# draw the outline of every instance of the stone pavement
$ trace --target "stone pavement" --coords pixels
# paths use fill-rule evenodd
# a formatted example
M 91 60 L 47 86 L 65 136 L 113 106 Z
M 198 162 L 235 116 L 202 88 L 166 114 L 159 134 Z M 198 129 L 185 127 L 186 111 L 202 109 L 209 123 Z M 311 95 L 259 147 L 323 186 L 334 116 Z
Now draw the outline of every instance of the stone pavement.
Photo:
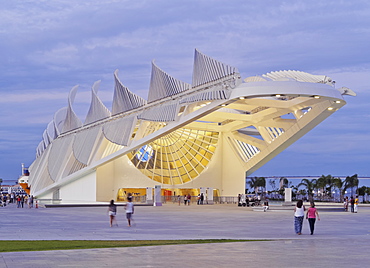
M 249 266 L 294 267 L 369 267 L 370 259 L 370 207 L 360 207 L 358 213 L 321 210 L 318 205 L 321 220 L 316 223 L 315 235 L 309 235 L 307 220 L 303 224 L 303 235 L 299 236 L 294 233 L 293 218 L 293 208 L 286 210 L 256 211 L 234 205 L 203 205 L 179 206 L 175 204 L 165 204 L 161 207 L 139 206 L 135 208 L 135 227 L 127 227 L 123 208 L 119 206 L 117 218 L 119 226 L 110 228 L 106 207 L 75 207 L 27 209 L 17 209 L 13 204 L 0 209 L 0 240 L 145 240 L 168 239 L 268 239 L 272 241 L 187 245 L 156 246 L 148 247 L 101 249 L 0 253 L 0 268 L 9 267 L 125 267 L 228 267 L 236 265 L 243 267 Z

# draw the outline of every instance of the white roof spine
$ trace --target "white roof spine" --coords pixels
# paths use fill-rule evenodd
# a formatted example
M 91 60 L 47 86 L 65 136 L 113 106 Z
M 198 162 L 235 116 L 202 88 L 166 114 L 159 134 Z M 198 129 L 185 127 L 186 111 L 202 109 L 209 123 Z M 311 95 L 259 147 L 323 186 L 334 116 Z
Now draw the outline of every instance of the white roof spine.
M 181 81 L 171 76 L 162 70 L 152 61 L 152 69 L 150 85 L 148 97 L 148 101 L 149 103 L 160 99 L 175 95 L 182 92 L 190 89 L 191 85 Z
M 38 144 L 36 151 L 36 157 L 42 156 L 41 155 L 45 149 L 45 147 L 46 149 L 45 144 L 43 140 Z
M 103 129 L 103 133 L 106 138 L 107 139 L 112 142 L 116 144 L 127 146 L 130 140 L 134 127 L 137 121 L 137 117 L 138 116 L 134 115 L 132 116 L 124 117 L 104 124 Z
M 213 100 L 218 100 L 227 99 L 230 97 L 231 91 L 219 85 L 210 88 L 205 91 L 199 92 L 196 93 L 182 99 L 181 98 L 180 104 L 187 103 L 191 103 L 200 101 Z
M 47 133 L 51 142 L 53 140 L 57 137 L 57 135 L 54 122 L 52 119 L 51 123 L 50 121 L 47 127 Z
M 133 93 L 126 87 L 122 84 L 118 77 L 118 71 L 117 69 L 114 73 L 115 84 L 115 88 L 113 100 L 112 111 L 112 115 L 113 115 L 131 110 L 142 106 L 146 104 L 146 100 Z
M 102 119 L 109 117 L 111 114 L 109 110 L 102 102 L 98 97 L 97 94 L 100 84 L 100 80 L 94 83 L 91 90 L 91 102 L 90 107 L 85 120 L 84 125 L 95 122 Z
M 47 132 L 46 128 L 43 133 L 43 140 L 45 144 L 45 148 L 51 143 L 50 139 L 47 133 Z
M 97 140 L 100 135 L 101 137 L 100 127 L 95 127 L 87 129 L 87 130 L 76 133 L 76 136 L 73 142 L 72 148 L 74 156 L 79 162 L 85 164 L 83 165 L 88 165 L 88 162 Z
M 81 121 L 77 116 L 74 111 L 72 107 L 78 88 L 78 86 L 76 86 L 71 89 L 71 90 L 68 97 L 68 103 L 67 112 L 64 124 L 62 129 L 62 133 L 67 132 L 74 129 L 78 128 L 82 126 L 82 122 Z
M 54 120 L 53 118 L 54 125 L 56 132 L 56 136 L 59 136 L 63 129 L 63 127 L 65 120 L 67 112 L 67 107 L 64 107 L 60 109 L 54 114 Z
M 282 71 L 276 71 L 261 75 L 275 81 L 281 80 L 283 78 L 289 78 L 302 82 L 321 83 L 330 85 L 334 84 L 331 78 L 324 75 L 313 75 L 305 72 L 299 71 L 289 70 L 286 70 Z
M 58 178 L 59 173 L 60 175 L 61 170 L 65 168 L 65 161 L 69 158 L 69 154 L 71 151 L 70 149 L 71 141 L 72 143 L 75 136 L 73 135 L 67 135 L 67 136 L 60 138 L 57 139 L 53 142 L 50 153 L 48 157 L 48 170 L 50 177 L 55 182 Z
M 160 122 L 166 122 L 175 121 L 176 117 L 178 114 L 178 107 L 179 107 L 178 103 L 172 103 L 174 104 L 159 106 L 161 107 L 154 107 L 147 110 L 141 113 L 138 117 L 140 119 L 151 121 Z
M 192 86 L 195 87 L 209 82 L 214 81 L 226 76 L 231 75 L 238 72 L 237 68 L 228 65 L 220 62 L 205 55 L 200 52 L 196 48 L 195 52 L 193 73 Z

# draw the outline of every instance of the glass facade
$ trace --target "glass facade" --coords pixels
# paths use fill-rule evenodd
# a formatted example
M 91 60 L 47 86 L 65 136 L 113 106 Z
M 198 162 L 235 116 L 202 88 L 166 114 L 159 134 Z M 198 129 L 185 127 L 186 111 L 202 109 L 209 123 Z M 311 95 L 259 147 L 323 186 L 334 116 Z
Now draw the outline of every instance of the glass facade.
M 129 159 L 141 172 L 150 178 L 160 183 L 172 185 L 176 185 L 183 184 L 192 180 L 200 174 L 209 163 L 216 149 L 219 133 L 215 132 L 200 130 L 181 128 L 146 145 L 128 154 Z

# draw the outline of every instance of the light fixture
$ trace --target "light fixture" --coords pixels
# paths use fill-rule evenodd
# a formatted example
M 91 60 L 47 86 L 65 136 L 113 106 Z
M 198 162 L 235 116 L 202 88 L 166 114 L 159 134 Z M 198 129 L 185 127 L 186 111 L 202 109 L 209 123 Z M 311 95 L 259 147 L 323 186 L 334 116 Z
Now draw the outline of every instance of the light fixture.
M 314 97 L 315 99 L 319 99 L 321 97 L 316 95 Z
M 281 97 L 281 95 L 280 94 L 276 94 L 275 97 Z
M 329 107 L 328 110 L 331 111 L 335 108 L 332 107 Z
M 220 105 L 223 107 L 224 107 L 227 105 L 225 104 Z
M 245 97 L 239 97 L 240 101 L 241 100 L 245 99 Z
M 338 100 L 334 102 L 338 104 L 342 102 Z

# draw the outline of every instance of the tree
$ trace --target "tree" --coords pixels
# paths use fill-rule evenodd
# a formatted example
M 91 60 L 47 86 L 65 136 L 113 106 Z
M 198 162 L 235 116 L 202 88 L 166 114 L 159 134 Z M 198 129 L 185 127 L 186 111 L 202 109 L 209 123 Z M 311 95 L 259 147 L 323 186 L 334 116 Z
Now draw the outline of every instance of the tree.
M 263 177 L 255 177 L 253 178 L 249 178 L 249 182 L 248 180 L 247 183 L 252 189 L 254 189 L 256 195 L 258 194 L 258 190 L 260 187 L 263 188 L 263 193 L 265 193 L 266 187 L 266 179 Z
M 247 183 L 250 187 L 251 188 L 255 190 L 255 194 L 257 191 L 257 187 L 258 189 L 257 182 L 258 178 L 256 177 L 252 178 L 249 178 L 249 181 L 248 179 Z
M 270 186 L 271 186 L 273 194 L 274 193 L 276 193 L 277 187 L 276 188 L 276 183 L 274 179 L 270 179 L 269 182 Z
M 359 183 L 358 176 L 359 175 L 355 174 L 351 176 L 347 176 L 344 183 L 345 186 L 344 187 L 345 190 L 350 189 L 351 189 L 351 196 L 353 196 L 354 195 L 353 190 L 356 186 L 357 189 Z
M 310 179 L 302 179 L 300 183 L 299 183 L 297 187 L 300 188 L 298 187 L 304 186 L 305 188 L 306 191 L 307 189 L 308 198 L 310 202 L 313 201 L 313 191 L 315 190 L 317 181 L 316 179 L 308 180 Z
M 266 179 L 264 177 L 260 177 L 259 179 L 258 177 L 258 183 L 259 187 L 262 187 L 263 189 L 263 196 L 266 192 Z
M 363 196 L 365 195 L 367 188 L 366 186 L 361 186 L 363 187 L 358 188 L 358 195 Z
M 343 197 L 344 193 L 345 190 L 343 189 L 344 183 L 342 180 L 343 179 L 337 178 L 333 178 L 333 186 L 338 189 L 338 190 L 340 194 L 340 201 L 343 201 Z
M 321 177 L 317 179 L 317 185 L 316 185 L 319 190 L 321 190 L 322 194 L 322 195 L 320 196 L 325 197 L 326 195 L 330 197 L 332 196 L 332 191 L 333 185 L 334 187 L 333 180 L 334 178 L 330 175 L 324 176 L 326 175 L 322 175 Z

